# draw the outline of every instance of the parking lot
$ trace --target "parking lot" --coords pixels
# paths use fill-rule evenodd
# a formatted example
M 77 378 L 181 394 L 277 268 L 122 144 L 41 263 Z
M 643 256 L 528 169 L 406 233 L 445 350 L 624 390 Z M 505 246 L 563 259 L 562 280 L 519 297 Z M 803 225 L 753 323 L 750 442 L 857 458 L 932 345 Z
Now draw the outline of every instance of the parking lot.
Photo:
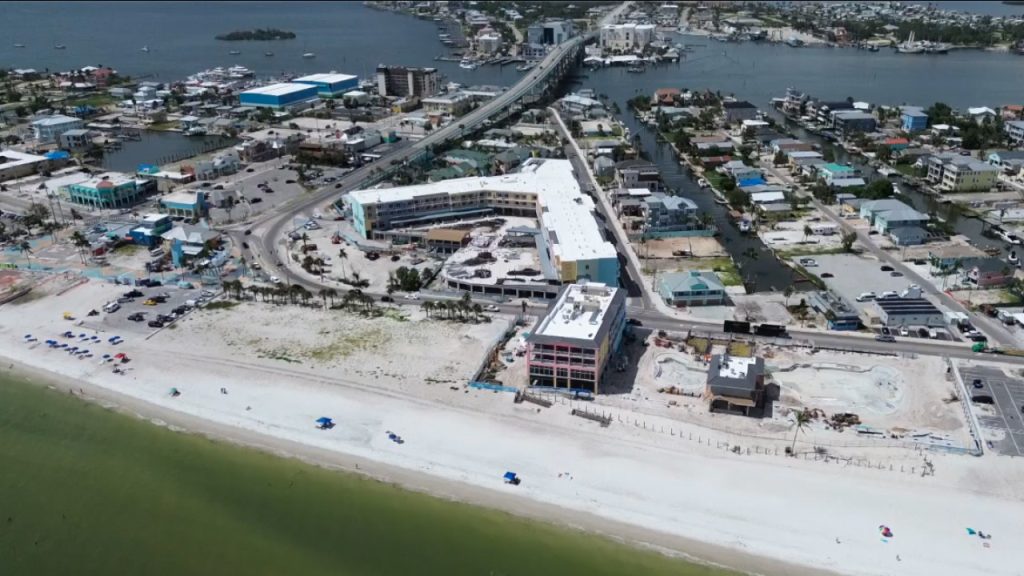
M 203 182 L 203 189 L 209 192 L 217 186 L 236 190 L 240 198 L 239 202 L 230 212 L 230 220 L 238 222 L 272 209 L 306 193 L 305 189 L 298 184 L 296 171 L 282 169 L 274 169 L 250 174 L 243 172 L 235 175 L 232 182 Z M 216 223 L 228 222 L 229 212 L 225 209 L 211 207 L 210 218 Z M 265 182 L 270 192 L 259 187 Z
M 963 367 L 960 372 L 970 394 L 991 396 L 994 403 L 990 406 L 979 408 L 979 403 L 974 406 L 981 425 L 987 428 L 1003 431 L 1007 437 L 994 446 L 1000 453 L 1019 456 L 1024 456 L 1024 415 L 1021 410 L 1024 406 L 1024 380 L 1008 377 L 1002 370 L 985 367 Z M 980 388 L 974 385 L 975 380 L 979 380 Z
M 144 287 L 138 286 L 125 286 L 119 295 L 123 295 L 133 290 L 137 290 L 143 294 L 134 298 L 132 302 L 120 302 L 120 309 L 111 313 L 101 311 L 102 317 L 101 323 L 110 331 L 116 334 L 120 332 L 131 333 L 149 333 L 157 328 L 148 326 L 149 321 L 156 320 L 159 315 L 172 315 L 173 310 L 184 305 L 189 301 L 194 301 L 198 302 L 203 299 L 209 299 L 203 293 L 213 296 L 217 292 L 211 291 L 206 291 L 200 288 L 184 289 L 173 286 Z M 145 302 L 151 298 L 160 295 L 167 295 L 166 302 L 146 306 Z M 131 314 L 140 313 L 144 316 L 142 321 L 133 321 L 128 319 Z

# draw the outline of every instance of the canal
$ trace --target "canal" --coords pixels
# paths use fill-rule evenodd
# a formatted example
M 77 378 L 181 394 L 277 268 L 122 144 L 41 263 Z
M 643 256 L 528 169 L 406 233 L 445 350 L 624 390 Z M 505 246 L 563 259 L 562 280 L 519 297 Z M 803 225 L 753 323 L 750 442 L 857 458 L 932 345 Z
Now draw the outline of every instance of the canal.
M 140 140 L 129 140 L 122 143 L 120 149 L 106 152 L 102 164 L 105 169 L 135 174 L 140 164 L 152 164 L 161 165 L 185 159 L 198 154 L 209 153 L 235 144 L 239 140 L 221 136 L 185 136 L 179 132 L 142 131 Z

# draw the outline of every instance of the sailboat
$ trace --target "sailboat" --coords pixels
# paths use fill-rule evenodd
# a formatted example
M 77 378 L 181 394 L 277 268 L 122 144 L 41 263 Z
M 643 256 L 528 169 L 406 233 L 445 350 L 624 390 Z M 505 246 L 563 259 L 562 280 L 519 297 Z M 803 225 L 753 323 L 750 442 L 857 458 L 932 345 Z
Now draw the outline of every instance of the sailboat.
M 923 53 L 925 49 L 921 42 L 915 42 L 915 35 L 913 31 L 911 31 L 907 40 L 903 43 L 897 45 L 897 52 L 907 54 L 918 54 Z
M 150 52 L 150 48 L 147 46 L 145 46 L 141 48 L 142 53 L 143 52 L 147 52 L 146 53 Z

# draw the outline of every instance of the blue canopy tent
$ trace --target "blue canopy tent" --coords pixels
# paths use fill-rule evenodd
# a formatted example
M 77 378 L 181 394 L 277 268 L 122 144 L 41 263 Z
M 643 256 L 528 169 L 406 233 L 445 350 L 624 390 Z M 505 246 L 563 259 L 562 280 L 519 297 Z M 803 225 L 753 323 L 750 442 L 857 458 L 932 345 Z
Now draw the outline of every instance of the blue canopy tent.
M 333 427 L 334 423 L 332 419 L 327 417 L 321 417 L 316 420 L 317 426 L 321 429 L 329 429 Z
M 520 483 L 520 479 L 515 472 L 507 471 L 503 477 L 505 483 L 510 484 L 517 485 Z

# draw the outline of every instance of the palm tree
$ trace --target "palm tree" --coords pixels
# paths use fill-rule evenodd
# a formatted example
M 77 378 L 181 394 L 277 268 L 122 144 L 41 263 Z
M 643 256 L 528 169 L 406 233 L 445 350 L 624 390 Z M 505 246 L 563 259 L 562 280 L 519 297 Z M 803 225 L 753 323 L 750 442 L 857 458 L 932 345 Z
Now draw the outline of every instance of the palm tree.
M 326 310 L 327 306 L 327 294 L 326 289 L 322 288 L 318 291 L 318 295 L 322 298 L 324 307 Z
M 798 435 L 811 420 L 811 413 L 806 409 L 796 412 L 796 426 L 793 441 L 790 450 L 791 455 L 795 455 L 795 445 Z
M 17 248 L 26 258 L 28 268 L 31 265 L 30 256 L 32 253 L 31 243 L 27 240 L 22 240 L 17 246 Z
M 785 304 L 788 309 L 788 302 L 790 298 L 794 293 L 794 289 L 792 285 L 787 285 L 784 290 L 783 294 L 785 298 Z
M 343 248 L 339 248 L 339 256 L 341 260 L 342 268 L 342 277 L 347 279 L 347 275 L 345 272 L 345 262 L 348 258 L 346 250 Z
M 430 301 L 425 301 L 421 304 L 421 308 L 425 313 L 428 319 L 431 317 L 431 313 L 435 307 L 434 303 Z
M 472 310 L 474 314 L 475 320 L 479 320 L 483 313 L 483 307 L 478 303 L 473 303 Z
M 334 299 L 337 295 L 337 291 L 333 288 L 329 287 L 324 289 L 325 296 L 330 300 L 330 306 L 333 307 Z
M 247 265 L 247 261 L 244 255 L 242 257 L 241 255 L 239 262 L 241 270 L 242 276 L 246 276 Z
M 813 231 L 810 226 L 805 224 L 804 229 L 803 227 L 804 242 L 806 242 L 808 236 L 812 235 Z
M 75 246 L 78 251 L 82 263 L 85 264 L 85 249 L 90 247 L 90 243 L 87 237 L 79 231 L 75 231 L 71 237 L 72 244 Z
M 309 238 L 308 234 L 304 232 L 301 236 L 302 245 L 303 249 L 303 253 L 306 253 L 305 252 Z

